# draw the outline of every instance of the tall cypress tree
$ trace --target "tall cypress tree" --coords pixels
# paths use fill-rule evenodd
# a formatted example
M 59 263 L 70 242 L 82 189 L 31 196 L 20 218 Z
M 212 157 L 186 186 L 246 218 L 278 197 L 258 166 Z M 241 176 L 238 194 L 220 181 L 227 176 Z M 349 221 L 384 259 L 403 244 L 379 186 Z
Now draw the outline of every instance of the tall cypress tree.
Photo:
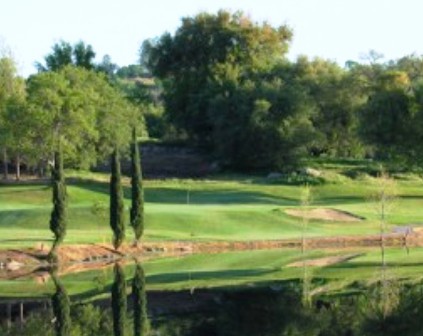
M 53 208 L 50 219 L 50 229 L 54 234 L 55 238 L 50 255 L 54 255 L 57 247 L 64 239 L 66 234 L 67 216 L 67 195 L 64 175 L 63 170 L 63 164 L 61 143 L 59 140 L 59 145 L 54 154 L 54 164 L 52 168 L 52 184 L 53 204 Z
M 57 336 L 66 336 L 70 335 L 71 328 L 70 307 L 70 300 L 65 289 L 58 279 L 55 274 L 52 273 L 52 277 L 54 282 L 56 291 L 52 297 L 52 306 L 53 312 L 55 319 L 55 331 Z
M 132 134 L 131 155 L 131 180 L 132 202 L 130 212 L 130 217 L 131 225 L 134 231 L 136 243 L 137 245 L 143 233 L 144 229 L 144 196 L 142 182 L 142 178 L 141 161 L 138 143 L 137 142 L 136 129 L 134 126 Z
M 117 262 L 114 267 L 114 282 L 112 285 L 112 289 L 111 294 L 112 302 L 113 326 L 114 336 L 124 336 L 125 332 L 125 319 L 126 315 L 127 307 L 126 286 L 125 275 L 121 266 Z
M 134 314 L 133 312 L 134 324 L 134 336 L 144 336 L 148 334 L 149 328 L 147 310 L 147 303 L 145 287 L 145 280 L 144 271 L 141 265 L 137 263 L 136 266 L 134 277 L 132 281 L 132 290 L 133 306 Z
M 115 249 L 119 248 L 123 242 L 125 237 L 124 212 L 124 207 L 123 192 L 121 182 L 121 171 L 118 151 L 115 149 L 112 154 L 111 159 L 111 169 L 110 192 L 110 225 L 113 231 L 114 236 L 113 239 L 113 245 Z

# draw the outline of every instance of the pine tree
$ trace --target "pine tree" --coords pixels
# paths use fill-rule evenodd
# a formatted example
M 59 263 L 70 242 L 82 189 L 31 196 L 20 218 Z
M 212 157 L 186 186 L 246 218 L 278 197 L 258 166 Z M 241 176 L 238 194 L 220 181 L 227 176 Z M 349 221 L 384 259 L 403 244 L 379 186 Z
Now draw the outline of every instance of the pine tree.
M 125 318 L 127 309 L 126 286 L 125 276 L 122 268 L 117 262 L 114 267 L 114 282 L 112 285 L 112 289 L 111 296 L 112 302 L 113 324 L 114 336 L 123 336 L 125 333 Z
M 147 302 L 145 288 L 145 280 L 144 271 L 141 265 L 137 263 L 134 277 L 132 281 L 132 296 L 133 300 L 134 320 L 134 336 L 143 336 L 147 335 L 149 328 L 147 310 Z
M 133 131 L 131 149 L 131 180 L 132 202 L 130 212 L 130 217 L 131 225 L 134 231 L 136 244 L 138 243 L 143 234 L 144 228 L 144 198 L 142 182 L 141 157 L 140 156 L 139 147 L 137 141 L 136 130 L 134 126 Z
M 53 203 L 53 209 L 51 213 L 50 222 L 50 230 L 54 233 L 55 239 L 50 255 L 54 255 L 56 250 L 58 246 L 64 239 L 66 234 L 67 216 L 67 195 L 64 175 L 63 168 L 62 149 L 59 141 L 59 146 L 58 150 L 54 154 L 54 164 L 52 168 L 52 181 Z
M 119 155 L 117 149 L 115 149 L 112 154 L 111 159 L 111 169 L 110 192 L 110 225 L 113 231 L 113 245 L 115 249 L 119 248 L 123 242 L 125 237 L 124 212 L 124 207 L 123 192 L 121 182 L 121 171 L 120 166 Z

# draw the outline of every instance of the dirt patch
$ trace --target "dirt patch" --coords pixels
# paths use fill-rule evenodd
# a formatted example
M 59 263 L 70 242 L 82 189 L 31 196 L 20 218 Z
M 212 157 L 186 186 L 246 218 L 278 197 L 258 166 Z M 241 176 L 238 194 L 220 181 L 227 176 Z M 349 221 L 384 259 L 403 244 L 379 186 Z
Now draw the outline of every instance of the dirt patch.
M 358 257 L 364 255 L 364 253 L 357 253 L 353 254 L 349 254 L 340 256 L 332 256 L 314 259 L 312 259 L 304 260 L 292 263 L 287 265 L 287 267 L 293 267 L 314 266 L 321 267 L 336 264 L 350 260 Z
M 309 209 L 305 210 L 297 209 L 286 209 L 285 212 L 289 215 L 302 218 L 311 219 L 323 220 L 332 221 L 353 222 L 362 221 L 364 218 L 355 215 L 344 211 L 334 209 L 322 208 L 318 208 L 314 209 Z
M 58 256 L 60 263 L 87 262 L 111 261 L 122 256 L 122 253 L 119 251 L 115 251 L 111 246 L 96 244 L 76 244 L 72 245 L 65 245 L 61 246 L 58 250 Z

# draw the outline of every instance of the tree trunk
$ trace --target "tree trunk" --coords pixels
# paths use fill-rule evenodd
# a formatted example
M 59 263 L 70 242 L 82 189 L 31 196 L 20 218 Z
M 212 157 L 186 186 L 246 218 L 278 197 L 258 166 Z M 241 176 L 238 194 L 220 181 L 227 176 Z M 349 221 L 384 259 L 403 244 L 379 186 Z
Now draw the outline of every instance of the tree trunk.
M 21 176 L 20 169 L 21 159 L 20 154 L 17 154 L 16 157 L 16 180 L 19 181 L 20 179 L 20 174 Z
M 40 160 L 37 165 L 37 169 L 38 177 L 42 178 L 43 176 L 44 178 L 44 166 L 42 161 Z
M 4 179 L 7 180 L 8 180 L 8 164 L 7 149 L 5 148 L 3 148 L 3 167 Z

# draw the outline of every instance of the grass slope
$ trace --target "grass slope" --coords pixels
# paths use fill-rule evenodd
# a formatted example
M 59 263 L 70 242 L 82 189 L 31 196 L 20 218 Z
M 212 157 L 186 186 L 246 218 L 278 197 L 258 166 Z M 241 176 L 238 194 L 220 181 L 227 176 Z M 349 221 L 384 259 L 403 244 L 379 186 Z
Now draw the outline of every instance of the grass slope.
M 302 223 L 300 219 L 286 215 L 284 209 L 299 206 L 302 187 L 290 183 L 245 177 L 219 177 L 213 180 L 169 180 L 145 181 L 146 217 L 146 230 L 144 239 L 149 240 L 173 239 L 182 240 L 238 240 L 291 238 L 300 236 Z M 361 177 L 353 180 L 332 170 L 325 171 L 326 183 L 313 186 L 313 206 L 340 209 L 365 217 L 365 221 L 353 223 L 310 221 L 307 232 L 308 236 L 321 236 L 377 233 L 379 229 L 376 210 L 369 202 L 369 195 L 378 188 L 375 179 L 368 176 Z M 51 191 L 48 186 L 40 185 L 0 186 L 0 248 L 23 246 L 32 246 L 37 243 L 49 243 L 52 238 L 48 225 L 51 208 Z M 107 218 L 108 206 L 108 175 L 91 174 L 74 177 L 68 187 L 70 209 L 67 243 L 109 242 L 112 237 Z M 402 178 L 397 180 L 399 196 L 388 216 L 389 226 L 423 222 L 423 181 L 419 178 Z M 126 180 L 125 196 L 128 209 L 130 193 L 128 180 Z M 129 240 L 133 235 L 128 227 Z

